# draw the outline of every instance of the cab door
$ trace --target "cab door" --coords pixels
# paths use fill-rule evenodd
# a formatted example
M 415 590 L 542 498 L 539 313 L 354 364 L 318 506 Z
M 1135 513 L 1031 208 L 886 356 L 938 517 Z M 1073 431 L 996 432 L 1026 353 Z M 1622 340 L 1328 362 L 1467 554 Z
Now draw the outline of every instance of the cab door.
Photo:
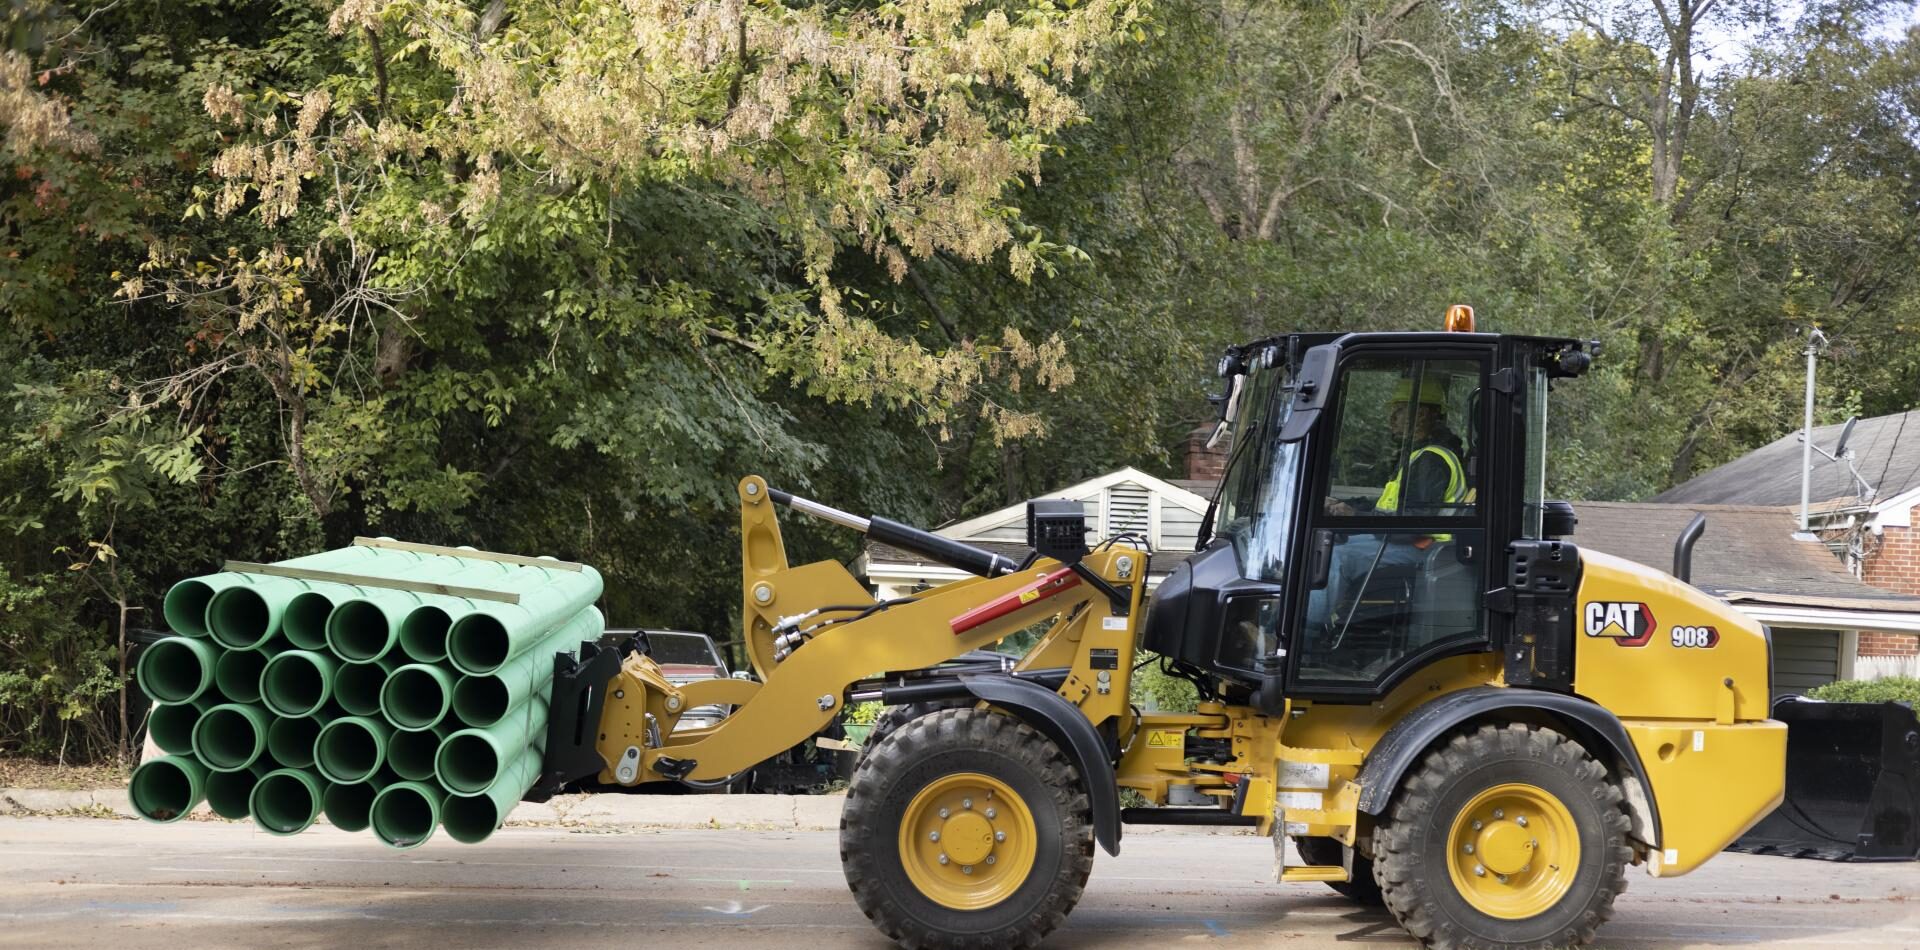
M 1314 434 L 1304 524 L 1307 531 L 1300 597 L 1294 598 L 1288 694 L 1325 701 L 1368 701 L 1385 693 L 1405 676 L 1440 657 L 1488 649 L 1485 599 L 1490 553 L 1486 439 L 1494 398 L 1488 386 L 1492 347 L 1470 344 L 1457 346 L 1350 345 L 1343 349 L 1329 405 Z

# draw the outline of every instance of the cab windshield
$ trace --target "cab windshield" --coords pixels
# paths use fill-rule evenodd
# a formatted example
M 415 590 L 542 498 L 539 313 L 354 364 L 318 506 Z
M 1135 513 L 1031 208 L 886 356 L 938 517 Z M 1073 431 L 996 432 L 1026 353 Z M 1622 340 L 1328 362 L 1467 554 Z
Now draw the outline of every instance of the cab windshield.
M 1296 515 L 1297 482 L 1300 476 L 1302 441 L 1281 442 L 1277 437 L 1292 411 L 1295 367 L 1287 363 L 1283 349 L 1269 345 L 1250 358 L 1231 429 L 1233 447 L 1222 485 L 1216 520 L 1217 535 L 1232 542 L 1243 577 L 1271 581 L 1282 580 Z

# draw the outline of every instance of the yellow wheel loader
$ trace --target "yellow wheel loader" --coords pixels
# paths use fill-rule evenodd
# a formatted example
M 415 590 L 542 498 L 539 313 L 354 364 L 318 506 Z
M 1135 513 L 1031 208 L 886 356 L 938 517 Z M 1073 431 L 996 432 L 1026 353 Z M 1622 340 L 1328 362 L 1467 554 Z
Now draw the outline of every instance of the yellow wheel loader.
M 1117 855 L 1127 823 L 1242 826 L 1272 837 L 1281 882 L 1323 882 L 1359 901 L 1382 903 L 1422 944 L 1443 949 L 1562 946 L 1587 942 L 1608 917 L 1631 864 L 1663 878 L 1697 869 L 1782 801 L 1786 728 L 1768 718 L 1768 631 L 1680 579 L 1572 544 L 1573 509 L 1544 497 L 1549 387 L 1586 370 L 1594 348 L 1577 340 L 1472 333 L 1469 313 L 1449 315 L 1449 332 L 1289 334 L 1230 348 L 1222 360 L 1221 434 L 1232 438 L 1229 464 L 1198 548 L 1148 592 L 1152 556 L 1144 539 L 1112 538 L 1091 547 L 1079 502 L 1029 502 L 1027 557 L 1015 560 L 885 519 L 853 515 L 746 478 L 740 484 L 744 635 L 759 681 L 720 679 L 673 685 L 642 652 L 588 651 L 558 679 L 542 788 L 577 782 L 718 784 L 820 729 L 852 703 L 877 700 L 900 711 L 854 772 L 842 820 L 841 856 L 855 901 L 882 931 L 905 947 L 1031 947 L 1067 920 L 1100 848 Z M 840 563 L 789 564 L 776 512 L 782 508 L 833 522 L 969 572 L 969 579 L 880 602 Z M 1147 713 L 1128 702 L 1131 675 L 1149 662 L 1192 682 L 1201 699 L 1192 713 Z M 676 729 L 689 710 L 719 704 L 737 711 L 713 728 Z M 1028 629 L 1040 639 L 1019 658 L 975 653 Z M 1675 574 L 1684 579 L 1692 541 L 1682 539 Z M 1122 807 L 1123 790 L 1152 807 Z

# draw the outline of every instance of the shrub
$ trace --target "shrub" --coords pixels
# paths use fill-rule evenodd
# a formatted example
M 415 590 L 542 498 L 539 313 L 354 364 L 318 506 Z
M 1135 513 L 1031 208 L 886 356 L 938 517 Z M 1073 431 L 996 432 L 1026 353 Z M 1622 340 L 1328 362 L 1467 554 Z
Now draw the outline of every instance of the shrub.
M 1920 678 L 1906 677 L 1891 677 L 1871 681 L 1856 680 L 1838 681 L 1815 688 L 1807 694 L 1810 698 L 1835 702 L 1873 702 L 1896 701 L 1907 703 L 1920 709 Z

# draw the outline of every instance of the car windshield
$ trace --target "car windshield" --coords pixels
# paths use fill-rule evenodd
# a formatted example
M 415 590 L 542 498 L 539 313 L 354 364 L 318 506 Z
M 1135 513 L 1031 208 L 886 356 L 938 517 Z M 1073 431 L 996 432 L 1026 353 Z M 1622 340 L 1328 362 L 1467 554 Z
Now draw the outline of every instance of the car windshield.
M 1244 577 L 1272 581 L 1282 580 L 1295 516 L 1296 486 L 1300 470 L 1301 442 L 1280 442 L 1276 437 L 1292 412 L 1294 367 L 1286 364 L 1284 353 L 1278 346 L 1267 346 L 1250 359 L 1232 427 L 1233 449 L 1223 482 L 1217 515 L 1218 535 L 1232 542 Z
M 709 666 L 717 666 L 718 662 L 710 642 L 705 636 L 683 633 L 649 632 L 647 638 L 652 657 L 656 663 Z

